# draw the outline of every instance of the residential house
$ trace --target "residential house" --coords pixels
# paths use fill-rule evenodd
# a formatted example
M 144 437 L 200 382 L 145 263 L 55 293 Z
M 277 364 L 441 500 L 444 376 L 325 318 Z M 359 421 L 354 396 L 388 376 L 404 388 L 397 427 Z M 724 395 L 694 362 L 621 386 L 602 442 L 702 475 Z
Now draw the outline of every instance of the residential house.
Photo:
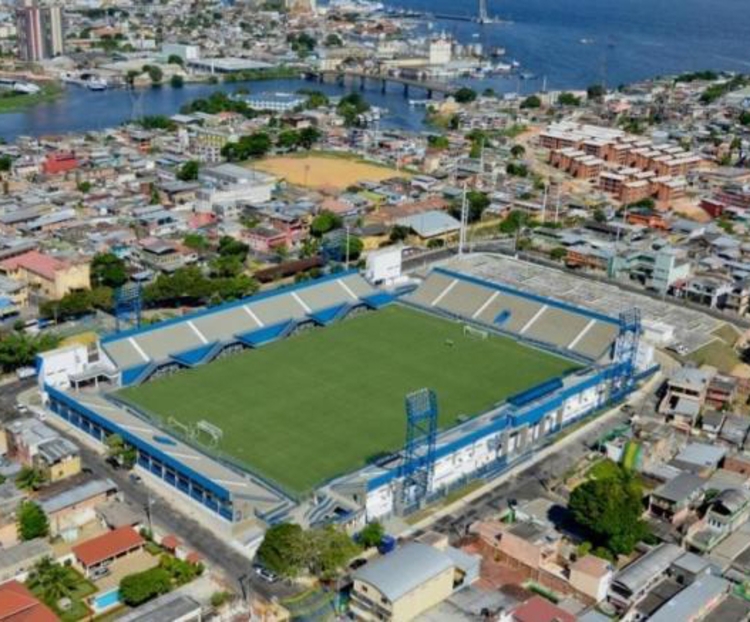
M 619 611 L 624 611 L 646 594 L 650 588 L 662 580 L 664 574 L 675 560 L 685 553 L 680 547 L 669 543 L 665 543 L 655 547 L 617 573 L 614 578 L 606 599 Z
M 67 439 L 63 438 L 54 430 L 37 419 L 19 419 L 6 424 L 6 436 L 8 443 L 9 454 L 17 459 L 27 466 L 40 470 L 48 482 L 55 482 L 77 474 L 81 471 L 80 453 L 78 447 Z
M 708 370 L 682 367 L 677 369 L 667 381 L 667 388 L 665 396 L 660 405 L 659 409 L 674 426 L 685 430 L 692 429 L 705 402 L 709 384 L 714 374 Z
M 124 558 L 131 554 L 142 550 L 145 545 L 145 540 L 131 527 L 126 526 L 114 530 L 88 540 L 72 547 L 72 552 L 77 563 L 88 577 L 97 568 L 107 565 L 115 560 Z
M 649 496 L 648 512 L 654 517 L 678 525 L 684 522 L 690 514 L 700 503 L 704 494 L 705 479 L 691 473 L 683 473 L 655 489 Z
M 12 580 L 24 581 L 35 564 L 43 558 L 53 556 L 52 546 L 43 538 L 37 538 L 6 548 L 0 548 L 0 583 Z
M 20 255 L 0 261 L 0 273 L 9 278 L 24 284 L 31 290 L 48 299 L 58 300 L 73 291 L 88 289 L 90 285 L 90 264 L 85 261 L 66 261 L 32 250 Z
M 722 540 L 732 532 L 741 524 L 745 523 L 750 516 L 750 493 L 747 489 L 731 488 L 722 491 L 715 498 L 711 500 L 705 515 L 702 520 L 692 526 L 686 537 L 688 547 L 702 553 L 708 553 Z
M 60 619 L 50 608 L 35 597 L 27 587 L 17 581 L 13 580 L 0 585 L 0 622 L 56 622 Z
M 451 547 L 442 550 L 421 542 L 412 542 L 381 558 L 371 562 L 354 572 L 350 606 L 355 619 L 370 622 L 382 621 L 401 622 L 410 620 L 450 597 L 455 591 L 473 582 L 479 575 L 479 560 Z
M 75 533 L 82 526 L 96 519 L 96 508 L 114 498 L 118 490 L 116 485 L 111 479 L 94 479 L 79 483 L 71 487 L 52 489 L 51 494 L 48 490 L 39 498 L 39 502 L 49 521 L 51 534 Z

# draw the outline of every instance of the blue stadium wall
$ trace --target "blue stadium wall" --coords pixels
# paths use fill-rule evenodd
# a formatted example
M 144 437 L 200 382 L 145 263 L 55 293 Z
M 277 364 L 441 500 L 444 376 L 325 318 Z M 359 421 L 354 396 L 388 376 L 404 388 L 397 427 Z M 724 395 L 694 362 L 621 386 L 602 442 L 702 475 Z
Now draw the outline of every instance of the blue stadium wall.
M 110 434 L 117 434 L 138 450 L 138 465 L 173 488 L 187 496 L 213 513 L 229 521 L 234 521 L 233 498 L 228 490 L 177 460 L 167 455 L 157 447 L 132 434 L 125 429 L 88 408 L 62 391 L 46 386 L 45 390 L 49 399 L 48 408 L 70 424 L 102 443 Z

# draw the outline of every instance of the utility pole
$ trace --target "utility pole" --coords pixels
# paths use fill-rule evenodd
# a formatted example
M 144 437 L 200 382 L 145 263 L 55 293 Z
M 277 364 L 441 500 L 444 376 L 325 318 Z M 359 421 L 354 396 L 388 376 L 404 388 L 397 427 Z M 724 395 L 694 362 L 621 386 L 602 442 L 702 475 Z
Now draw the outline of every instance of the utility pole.
M 345 254 L 345 267 L 347 271 L 349 269 L 350 253 L 350 225 L 346 224 L 346 240 L 345 245 L 346 243 Z
M 461 220 L 459 238 L 459 247 L 458 252 L 459 256 L 463 255 L 464 249 L 466 242 L 466 231 L 468 223 L 468 211 L 467 188 L 467 182 L 464 182 L 463 191 L 463 196 L 461 214 Z

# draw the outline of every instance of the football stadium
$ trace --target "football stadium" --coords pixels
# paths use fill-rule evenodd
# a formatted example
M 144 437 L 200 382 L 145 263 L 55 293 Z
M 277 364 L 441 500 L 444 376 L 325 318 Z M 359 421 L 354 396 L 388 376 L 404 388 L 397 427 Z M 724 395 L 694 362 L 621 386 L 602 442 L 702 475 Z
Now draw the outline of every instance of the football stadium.
M 391 291 L 376 288 L 355 271 L 336 273 L 148 326 L 133 328 L 101 337 L 97 344 L 67 346 L 39 357 L 39 385 L 48 410 L 100 442 L 115 433 L 138 450 L 137 469 L 190 502 L 232 523 L 252 517 L 269 524 L 293 517 L 308 523 L 361 521 L 411 511 L 473 478 L 491 478 L 526 458 L 565 427 L 627 395 L 650 369 L 639 353 L 640 320 L 636 310 L 614 318 L 463 273 L 436 267 L 417 284 Z

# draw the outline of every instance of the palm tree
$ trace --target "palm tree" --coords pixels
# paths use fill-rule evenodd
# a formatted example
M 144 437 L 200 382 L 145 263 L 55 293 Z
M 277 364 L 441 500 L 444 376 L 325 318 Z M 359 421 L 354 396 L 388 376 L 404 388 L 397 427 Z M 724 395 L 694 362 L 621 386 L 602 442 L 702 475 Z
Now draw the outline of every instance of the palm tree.
M 30 576 L 28 584 L 31 589 L 40 593 L 47 604 L 55 606 L 60 599 L 70 596 L 76 588 L 77 582 L 76 577 L 65 567 L 60 564 L 55 562 L 49 557 L 45 557 L 36 564 Z
M 23 467 L 16 477 L 16 483 L 19 488 L 30 490 L 37 490 L 45 484 L 46 480 L 44 473 L 41 471 L 32 467 Z

